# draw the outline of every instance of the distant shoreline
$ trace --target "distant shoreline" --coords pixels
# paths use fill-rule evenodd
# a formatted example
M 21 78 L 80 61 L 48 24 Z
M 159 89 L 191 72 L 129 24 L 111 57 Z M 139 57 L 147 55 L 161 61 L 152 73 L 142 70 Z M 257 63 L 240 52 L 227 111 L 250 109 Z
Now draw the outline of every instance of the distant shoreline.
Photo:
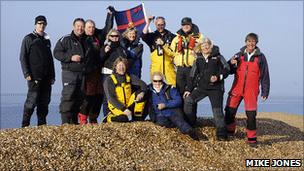
M 290 125 L 298 128 L 302 131 L 304 131 L 304 115 L 293 114 L 277 112 L 258 112 L 257 117 L 257 119 L 265 118 L 277 120 L 282 121 Z M 237 117 L 242 118 L 246 117 L 244 113 L 239 113 L 238 112 Z

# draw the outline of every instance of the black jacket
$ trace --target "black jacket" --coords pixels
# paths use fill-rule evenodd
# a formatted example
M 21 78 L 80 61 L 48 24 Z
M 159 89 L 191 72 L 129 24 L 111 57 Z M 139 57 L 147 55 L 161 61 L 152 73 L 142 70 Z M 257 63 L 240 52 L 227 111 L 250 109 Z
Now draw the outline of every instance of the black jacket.
M 158 31 L 157 30 L 151 33 L 144 34 L 143 32 L 142 36 L 142 40 L 149 46 L 151 52 L 152 52 L 156 49 L 156 45 L 155 41 L 159 38 L 160 38 L 164 41 L 163 42 L 170 45 L 173 39 L 176 35 L 165 29 L 163 35 Z
M 195 87 L 202 90 L 207 89 L 211 89 L 224 91 L 224 80 L 229 74 L 230 68 L 224 57 L 220 54 L 219 49 L 217 46 L 213 46 L 212 53 L 205 59 L 201 53 L 197 53 L 197 58 L 194 63 L 192 67 L 189 79 L 187 81 L 187 85 L 186 90 L 191 92 Z M 218 79 L 219 80 L 211 84 L 210 79 L 212 75 L 216 75 Z
M 100 41 L 97 37 L 93 36 L 86 36 L 85 39 L 85 43 L 84 45 L 86 57 L 85 66 L 85 70 L 84 68 L 85 73 L 91 73 L 91 72 L 96 70 L 97 69 L 101 69 L 102 65 L 102 63 L 100 55 L 101 42 Z
M 119 57 L 127 58 L 127 54 L 123 47 L 121 46 L 119 42 L 118 41 L 116 45 L 115 46 L 112 42 L 111 47 L 111 49 L 106 54 L 105 50 L 105 46 L 101 49 L 100 53 L 101 59 L 102 57 L 103 66 L 107 68 L 111 69 L 113 68 L 113 64 L 115 60 Z M 132 66 L 132 62 L 131 59 L 128 59 L 129 64 L 127 65 Z
M 51 50 L 51 44 L 50 40 L 46 38 L 46 34 L 45 36 L 41 36 L 34 32 L 25 36 L 22 42 L 21 50 L 20 55 L 20 60 L 23 73 L 25 78 L 30 75 L 34 81 L 35 80 L 50 79 L 55 80 L 54 64 L 52 55 Z
M 102 29 L 95 28 L 95 31 L 94 36 L 98 38 L 100 42 L 101 45 L 103 45 L 106 39 L 106 36 L 111 29 L 112 29 L 113 25 L 113 14 L 111 14 L 107 13 L 107 17 L 106 19 L 104 28 Z
M 72 32 L 72 33 L 63 37 L 59 39 L 54 49 L 54 56 L 57 60 L 61 61 L 62 69 L 62 70 L 66 70 L 74 72 L 81 72 L 85 70 L 85 64 L 86 60 L 85 47 L 84 48 L 85 42 L 85 37 L 77 38 L 77 36 Z M 82 61 L 78 62 L 71 61 L 71 57 L 74 55 L 79 55 L 81 56 L 81 60 Z

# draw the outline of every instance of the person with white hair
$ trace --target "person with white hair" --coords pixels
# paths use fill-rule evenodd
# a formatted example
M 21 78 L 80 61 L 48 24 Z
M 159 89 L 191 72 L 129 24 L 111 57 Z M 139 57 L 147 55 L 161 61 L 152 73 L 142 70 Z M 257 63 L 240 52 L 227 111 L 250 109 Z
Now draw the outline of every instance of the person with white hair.
M 213 44 L 209 38 L 204 38 L 197 46 L 198 52 L 196 53 L 197 57 L 194 63 L 190 73 L 190 77 L 187 82 L 186 90 L 183 96 L 185 98 L 184 105 L 184 110 L 186 117 L 191 125 L 195 125 L 197 117 L 196 115 L 197 103 L 204 98 L 208 96 L 211 103 L 216 129 L 216 135 L 218 140 L 224 140 L 228 138 L 224 120 L 223 107 L 224 80 L 229 74 L 230 68 L 224 57 L 220 54 L 218 46 L 213 46 Z

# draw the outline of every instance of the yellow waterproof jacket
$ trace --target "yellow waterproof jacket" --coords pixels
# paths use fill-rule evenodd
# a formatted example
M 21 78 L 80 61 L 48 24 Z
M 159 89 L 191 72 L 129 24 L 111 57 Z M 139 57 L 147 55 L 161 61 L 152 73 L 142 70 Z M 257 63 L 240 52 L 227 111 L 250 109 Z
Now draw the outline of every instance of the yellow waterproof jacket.
M 176 84 L 176 74 L 173 60 L 174 56 L 174 55 L 169 48 L 169 44 L 168 46 L 167 44 L 163 46 L 163 55 L 159 56 L 157 52 L 157 48 L 153 51 L 152 52 L 150 56 L 151 63 L 150 70 L 151 76 L 153 72 L 161 72 L 165 77 L 167 84 L 170 85 L 175 86 Z
M 137 102 L 135 100 L 135 91 L 133 94 L 132 91 L 131 78 L 130 76 L 126 74 L 126 82 L 124 83 L 119 84 L 114 74 L 111 74 L 110 76 L 115 86 L 115 93 L 118 101 L 126 108 L 128 108 L 135 103 L 134 108 L 132 112 L 133 113 L 133 117 L 142 117 L 145 105 L 145 101 Z M 108 105 L 109 109 L 111 112 L 108 116 L 104 118 L 105 121 L 105 118 L 107 122 L 112 122 L 112 118 L 120 115 L 124 115 L 124 112 L 113 105 L 112 105 L 110 101 L 108 101 Z
M 194 45 L 191 46 L 190 39 L 194 39 L 195 41 L 195 45 L 199 42 L 201 42 L 203 38 L 203 35 L 200 33 L 195 33 L 197 34 L 192 33 L 185 37 L 185 36 L 181 34 L 177 34 L 177 35 L 172 41 L 170 48 L 173 52 L 175 54 L 174 57 L 174 64 L 177 66 L 187 67 L 191 67 L 192 66 L 195 59 Z
M 130 98 L 132 93 L 131 83 L 131 79 L 129 75 L 126 74 L 126 82 L 124 83 L 118 84 L 118 82 L 114 74 L 111 74 L 110 76 L 113 81 L 113 82 L 115 86 L 115 91 L 117 99 L 120 103 L 124 105 L 124 107 L 128 107 Z M 122 111 L 116 108 L 109 102 L 108 101 L 108 106 L 110 110 L 114 113 L 118 114 L 119 113 L 123 113 Z M 116 111 L 113 111 L 114 110 Z

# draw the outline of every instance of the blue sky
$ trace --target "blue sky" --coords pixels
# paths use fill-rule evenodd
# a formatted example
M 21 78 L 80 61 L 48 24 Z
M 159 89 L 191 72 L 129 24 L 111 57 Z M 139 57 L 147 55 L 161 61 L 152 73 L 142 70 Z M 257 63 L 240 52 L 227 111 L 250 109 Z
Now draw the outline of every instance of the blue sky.
M 164 16 L 167 20 L 167 28 L 175 33 L 180 27 L 180 22 L 182 18 L 186 16 L 191 17 L 193 22 L 199 26 L 202 33 L 213 40 L 220 48 L 222 53 L 227 60 L 244 45 L 244 37 L 250 32 L 254 32 L 258 34 L 260 38 L 259 46 L 266 56 L 268 61 L 270 71 L 271 85 L 270 96 L 303 96 L 303 1 L 247 1 L 243 2 L 237 1 L 189 1 L 185 2 L 181 1 L 144 1 L 146 13 L 158 16 Z M 135 6 L 141 3 L 141 1 L 73 1 L 1 1 L 1 93 L 27 93 L 27 87 L 20 67 L 19 56 L 22 38 L 34 29 L 34 18 L 38 15 L 42 14 L 46 16 L 48 20 L 48 25 L 46 31 L 50 36 L 53 48 L 60 37 L 71 32 L 72 28 L 72 21 L 77 17 L 82 17 L 85 19 L 92 19 L 96 21 L 96 26 L 100 28 L 104 27 L 104 22 L 106 14 L 106 7 L 111 4 L 118 10 L 124 10 Z M 62 88 L 61 83 L 61 70 L 59 61 L 55 60 L 56 78 L 56 82 L 53 88 L 53 93 L 60 93 Z M 145 44 L 144 48 L 143 79 L 148 82 L 149 62 L 149 49 Z M 228 76 L 226 83 L 226 93 L 230 88 L 233 80 L 233 76 Z M 152 24 L 151 30 L 156 29 Z

